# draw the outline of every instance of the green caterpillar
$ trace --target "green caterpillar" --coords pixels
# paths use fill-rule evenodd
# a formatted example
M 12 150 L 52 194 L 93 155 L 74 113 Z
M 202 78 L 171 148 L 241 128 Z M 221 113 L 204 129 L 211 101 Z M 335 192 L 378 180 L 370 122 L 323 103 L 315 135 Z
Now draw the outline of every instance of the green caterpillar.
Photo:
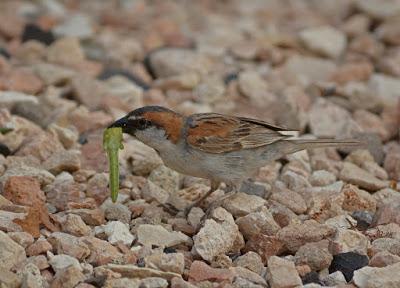
M 115 203 L 117 199 L 119 190 L 119 168 L 118 155 L 119 149 L 123 149 L 122 138 L 122 129 L 118 127 L 113 128 L 109 128 L 104 131 L 103 136 L 103 146 L 108 156 L 109 165 L 110 181 L 111 198 L 113 203 Z

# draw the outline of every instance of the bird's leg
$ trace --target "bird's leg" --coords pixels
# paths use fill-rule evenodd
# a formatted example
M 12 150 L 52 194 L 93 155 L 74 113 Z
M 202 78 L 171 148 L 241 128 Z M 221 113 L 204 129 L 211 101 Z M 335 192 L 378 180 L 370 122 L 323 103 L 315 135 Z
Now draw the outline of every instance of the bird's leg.
M 211 186 L 209 190 L 202 196 L 197 200 L 191 204 L 187 207 L 185 208 L 184 215 L 187 216 L 192 208 L 197 206 L 202 202 L 211 194 L 219 188 L 220 184 L 221 183 L 217 182 L 211 181 Z
M 207 209 L 204 216 L 202 217 L 201 221 L 202 225 L 208 217 L 212 215 L 213 210 L 220 206 L 226 200 L 235 195 L 238 190 L 235 186 L 231 184 L 227 184 L 227 187 L 224 195 L 214 201 Z

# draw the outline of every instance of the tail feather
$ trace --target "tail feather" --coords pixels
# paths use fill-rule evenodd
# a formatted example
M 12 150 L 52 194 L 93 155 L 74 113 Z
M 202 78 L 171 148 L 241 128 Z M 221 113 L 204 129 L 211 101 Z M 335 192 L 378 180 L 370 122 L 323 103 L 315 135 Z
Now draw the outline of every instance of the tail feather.
M 289 140 L 287 141 L 294 145 L 290 145 L 289 149 L 293 151 L 289 152 L 291 153 L 305 149 L 314 148 L 340 147 L 357 147 L 362 148 L 365 144 L 361 142 L 356 140 L 350 139 L 317 139 L 313 140 L 309 139 L 297 139 L 295 140 Z

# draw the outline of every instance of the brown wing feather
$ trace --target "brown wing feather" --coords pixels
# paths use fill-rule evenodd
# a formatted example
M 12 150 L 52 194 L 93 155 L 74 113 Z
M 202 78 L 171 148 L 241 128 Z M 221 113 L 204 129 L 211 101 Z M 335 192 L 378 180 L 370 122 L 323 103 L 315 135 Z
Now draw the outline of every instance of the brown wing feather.
M 210 153 L 221 153 L 234 151 L 242 149 L 246 149 L 255 148 L 267 145 L 289 137 L 280 133 L 279 131 L 289 131 L 287 129 L 271 125 L 262 121 L 248 118 L 228 116 L 212 113 L 205 113 L 193 115 L 188 119 L 189 126 L 187 130 L 187 143 L 192 147 Z

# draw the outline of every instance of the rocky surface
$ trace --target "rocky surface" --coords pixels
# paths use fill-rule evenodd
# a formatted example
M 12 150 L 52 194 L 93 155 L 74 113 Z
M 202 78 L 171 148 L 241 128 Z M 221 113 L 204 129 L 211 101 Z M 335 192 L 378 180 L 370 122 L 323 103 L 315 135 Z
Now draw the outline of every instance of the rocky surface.
M 400 239 L 400 65 L 400 0 L 280 1 L 146 1 L 0 0 L 0 287 L 116 287 L 273 287 L 399 287 Z M 116 203 L 111 202 L 108 184 L 108 164 L 102 145 L 102 130 L 114 120 L 143 105 L 164 105 L 184 114 L 213 112 L 252 117 L 297 130 L 300 137 L 329 137 L 358 139 L 365 144 L 357 149 L 331 148 L 302 151 L 263 166 L 254 178 L 244 182 L 238 193 L 207 214 L 206 208 L 224 192 L 220 188 L 199 207 L 193 207 L 187 217 L 166 208 L 167 203 L 181 211 L 209 190 L 208 181 L 182 175 L 165 166 L 155 150 L 128 136 L 124 136 L 124 148 L 120 154 L 120 193 Z

